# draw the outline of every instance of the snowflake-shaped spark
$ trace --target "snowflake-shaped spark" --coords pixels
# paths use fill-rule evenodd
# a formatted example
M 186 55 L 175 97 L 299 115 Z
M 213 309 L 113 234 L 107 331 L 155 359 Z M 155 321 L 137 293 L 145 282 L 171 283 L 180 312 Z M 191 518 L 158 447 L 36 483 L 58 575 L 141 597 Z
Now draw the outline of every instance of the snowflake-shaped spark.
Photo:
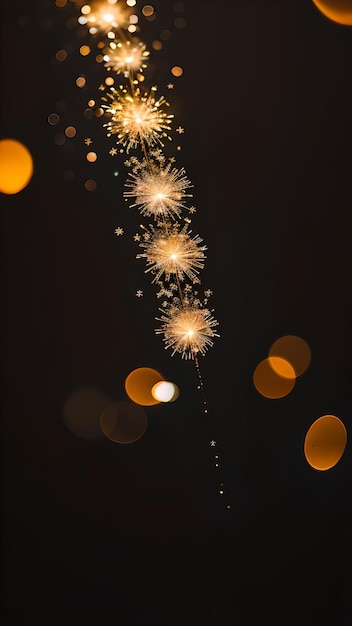
M 194 359 L 199 353 L 204 356 L 209 347 L 213 345 L 213 337 L 219 336 L 213 329 L 219 324 L 212 315 L 210 309 L 198 307 L 194 305 L 185 306 L 171 305 L 167 311 L 160 309 L 163 313 L 161 317 L 156 319 L 163 322 L 161 327 L 155 330 L 156 334 L 164 334 L 165 349 L 172 348 L 172 356 L 176 353 L 180 353 L 182 358 L 189 359 Z
M 178 169 L 172 166 L 170 161 L 165 167 L 151 159 L 147 161 L 139 162 L 134 166 L 130 175 L 125 184 L 130 189 L 123 194 L 125 198 L 135 198 L 135 203 L 129 206 L 133 207 L 138 206 L 141 214 L 146 216 L 150 216 L 156 219 L 171 217 L 175 219 L 180 217 L 181 211 L 185 206 L 184 198 L 193 197 L 185 191 L 192 186 L 186 175 L 184 168 Z
M 109 43 L 109 46 L 104 49 L 104 56 L 105 66 L 110 70 L 112 70 L 118 74 L 123 73 L 126 77 L 132 72 L 142 72 L 147 67 L 146 62 L 150 54 L 146 49 L 146 45 L 140 41 L 120 41 L 116 40 Z
M 107 129 L 107 136 L 117 135 L 116 143 L 125 147 L 127 153 L 140 145 L 152 146 L 156 144 L 164 146 L 163 138 L 172 139 L 169 135 L 171 121 L 174 116 L 163 111 L 163 106 L 170 106 L 162 95 L 157 99 L 155 95 L 156 88 L 152 88 L 151 93 L 142 93 L 138 87 L 132 95 L 122 85 L 117 89 L 111 86 L 106 98 L 102 97 L 103 103 L 109 98 L 112 102 L 101 105 L 110 116 L 110 120 L 104 125 Z
M 203 269 L 204 263 L 206 246 L 198 246 L 202 240 L 198 235 L 191 237 L 191 231 L 187 231 L 187 224 L 180 231 L 178 226 L 174 225 L 171 231 L 166 228 L 155 229 L 152 225 L 149 232 L 145 229 L 147 235 L 144 240 L 139 245 L 145 251 L 137 255 L 137 258 L 146 258 L 147 266 L 146 272 L 151 271 L 155 276 L 153 282 L 157 282 L 164 274 L 166 282 L 175 276 L 182 281 L 187 276 L 192 282 L 199 282 L 197 275 L 200 269 Z
M 105 2 L 97 1 L 93 2 L 91 6 L 84 4 L 84 10 L 85 12 L 78 22 L 87 24 L 90 34 L 95 34 L 99 32 L 104 33 L 122 28 L 127 28 L 131 11 L 126 6 L 122 7 L 120 3 L 117 7 L 118 0 Z M 81 10 L 82 13 L 83 6 Z

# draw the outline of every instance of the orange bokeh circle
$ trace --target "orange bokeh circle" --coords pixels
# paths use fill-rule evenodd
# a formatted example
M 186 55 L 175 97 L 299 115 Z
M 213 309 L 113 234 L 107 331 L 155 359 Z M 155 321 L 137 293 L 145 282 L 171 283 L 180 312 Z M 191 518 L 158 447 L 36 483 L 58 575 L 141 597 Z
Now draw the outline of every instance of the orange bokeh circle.
M 312 0 L 315 5 L 322 14 L 329 19 L 334 22 L 343 25 L 352 26 L 352 0 Z

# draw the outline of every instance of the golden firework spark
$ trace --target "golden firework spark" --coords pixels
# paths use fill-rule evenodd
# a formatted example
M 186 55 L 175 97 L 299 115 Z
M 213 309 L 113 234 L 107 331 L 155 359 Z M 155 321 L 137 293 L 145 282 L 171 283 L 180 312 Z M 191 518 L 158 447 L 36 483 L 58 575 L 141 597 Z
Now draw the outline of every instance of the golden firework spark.
M 155 333 L 164 335 L 165 349 L 172 348 L 172 356 L 176 353 L 180 353 L 182 358 L 189 359 L 195 359 L 198 354 L 205 355 L 206 351 L 213 345 L 213 338 L 220 336 L 213 330 L 218 324 L 217 320 L 213 317 L 209 309 L 192 304 L 185 307 L 175 305 L 171 305 L 167 311 L 162 310 L 163 315 L 156 320 L 163 322 L 161 328 L 155 329 Z
M 131 10 L 120 3 L 117 5 L 118 0 L 111 0 L 106 2 L 97 1 L 92 3 L 92 5 L 86 4 L 81 8 L 82 16 L 79 21 L 81 23 L 86 23 L 89 29 L 90 34 L 95 34 L 99 32 L 103 33 L 107 33 L 116 29 L 124 29 L 128 27 Z
M 186 193 L 187 189 L 193 186 L 187 177 L 184 168 L 178 169 L 172 166 L 171 160 L 164 166 L 150 159 L 147 161 L 137 162 L 133 168 L 125 184 L 130 189 L 124 192 L 125 199 L 131 198 L 135 198 L 135 203 L 129 206 L 133 207 L 138 206 L 141 214 L 156 219 L 171 217 L 175 219 L 180 217 L 182 208 L 186 208 L 185 199 L 193 195 Z
M 142 41 L 132 40 L 122 41 L 116 40 L 109 43 L 109 46 L 104 49 L 104 66 L 118 74 L 123 73 L 126 77 L 130 76 L 132 72 L 142 72 L 147 66 L 146 61 L 148 58 L 150 53 L 146 50 L 146 46 Z
M 104 125 L 107 129 L 107 136 L 117 135 L 116 143 L 123 145 L 128 153 L 130 149 L 140 147 L 158 145 L 164 146 L 163 139 L 168 138 L 171 142 L 172 138 L 169 136 L 171 121 L 174 116 L 165 112 L 162 107 L 170 105 L 163 96 L 156 98 L 156 87 L 151 87 L 151 93 L 146 92 L 142 94 L 138 87 L 132 95 L 125 87 L 121 86 L 117 89 L 111 86 L 106 98 L 102 98 L 103 102 L 111 101 L 111 103 L 101 105 L 110 116 L 110 120 Z
M 191 237 L 191 231 L 187 231 L 187 225 L 180 230 L 179 226 L 175 225 L 170 232 L 169 228 L 162 227 L 156 230 L 152 225 L 149 231 L 145 229 L 144 241 L 139 244 L 145 251 L 137 255 L 137 258 L 146 258 L 147 266 L 146 272 L 152 272 L 155 276 L 153 282 L 157 281 L 164 275 L 165 280 L 169 281 L 171 277 L 176 277 L 182 281 L 187 277 L 194 283 L 199 282 L 198 274 L 200 269 L 203 269 L 204 263 L 206 246 L 198 246 L 203 240 L 197 235 Z

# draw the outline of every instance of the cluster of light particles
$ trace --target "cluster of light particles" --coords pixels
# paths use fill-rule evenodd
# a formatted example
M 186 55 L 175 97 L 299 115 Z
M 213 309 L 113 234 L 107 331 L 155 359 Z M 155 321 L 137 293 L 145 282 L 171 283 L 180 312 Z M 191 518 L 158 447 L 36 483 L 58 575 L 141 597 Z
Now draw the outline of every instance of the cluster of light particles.
M 139 230 L 133 238 L 139 249 L 136 258 L 145 262 L 145 274 L 150 276 L 152 284 L 157 287 L 158 312 L 155 318 L 160 324 L 155 330 L 155 334 L 162 337 L 165 349 L 195 363 L 205 417 L 208 411 L 198 357 L 204 357 L 218 335 L 218 324 L 208 303 L 213 291 L 201 288 L 201 273 L 205 265 L 207 248 L 199 234 L 194 234 L 191 228 L 192 218 L 196 210 L 192 202 L 192 184 L 184 167 L 176 165 L 176 155 L 172 154 L 174 117 L 168 101 L 155 84 L 148 85 L 148 66 L 151 56 L 146 44 L 140 38 L 139 18 L 135 9 L 136 0 L 107 0 L 81 6 L 78 23 L 85 26 L 89 35 L 96 41 L 101 53 L 97 58 L 106 74 L 99 87 L 101 101 L 95 111 L 95 116 L 100 118 L 107 137 L 113 144 L 108 151 L 111 156 L 122 158 L 127 173 L 124 185 L 123 199 L 132 211 L 138 211 L 141 219 Z M 209 428 L 209 447 L 214 468 L 220 469 L 220 456 L 217 442 Z M 124 235 L 124 229 L 118 225 L 114 231 L 117 237 Z M 142 8 L 143 15 L 154 11 L 150 4 Z M 219 494 L 224 495 L 224 484 L 221 480 L 218 487 Z M 174 131 L 179 135 L 185 133 L 184 128 L 179 125 Z M 93 139 L 87 137 L 84 144 L 89 147 Z M 143 297 L 143 290 L 138 289 L 135 297 Z M 89 107 L 97 107 L 93 98 L 88 103 Z M 87 160 L 94 163 L 94 151 Z M 181 68 L 175 66 L 179 71 L 175 76 L 182 74 Z M 181 146 L 176 146 L 174 153 L 179 152 Z M 167 88 L 172 89 L 175 85 L 168 83 Z M 165 148 L 166 142 L 168 147 L 168 157 Z

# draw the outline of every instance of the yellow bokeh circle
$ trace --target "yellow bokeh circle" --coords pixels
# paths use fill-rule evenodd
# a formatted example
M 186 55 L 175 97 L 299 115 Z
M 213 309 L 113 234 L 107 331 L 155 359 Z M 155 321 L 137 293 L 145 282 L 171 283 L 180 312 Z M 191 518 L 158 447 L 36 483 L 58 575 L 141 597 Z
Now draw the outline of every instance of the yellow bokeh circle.
M 0 192 L 11 195 L 19 192 L 27 186 L 32 177 L 34 168 L 32 155 L 26 146 L 21 142 L 15 139 L 9 138 L 0 140 Z

